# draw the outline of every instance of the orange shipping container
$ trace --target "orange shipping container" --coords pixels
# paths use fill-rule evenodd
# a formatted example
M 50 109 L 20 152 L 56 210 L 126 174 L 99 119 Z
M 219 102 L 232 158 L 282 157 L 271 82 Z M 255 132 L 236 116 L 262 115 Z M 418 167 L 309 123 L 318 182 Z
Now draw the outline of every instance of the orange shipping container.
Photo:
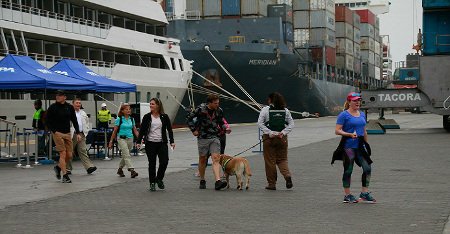
M 329 46 L 325 47 L 326 61 L 327 65 L 335 66 L 336 64 L 336 49 L 331 47 L 327 47 Z M 313 48 L 312 51 L 312 58 L 313 62 L 315 62 L 322 63 L 323 59 L 322 60 L 323 49 L 321 48 Z
M 356 10 L 356 12 L 360 17 L 360 22 L 363 23 L 367 23 L 372 25 L 375 26 L 375 21 L 376 23 L 375 16 L 371 11 L 366 9 L 367 10 Z
M 344 6 L 335 6 L 335 21 L 338 22 L 346 22 L 350 24 L 351 25 L 353 25 L 353 13 L 348 7 Z

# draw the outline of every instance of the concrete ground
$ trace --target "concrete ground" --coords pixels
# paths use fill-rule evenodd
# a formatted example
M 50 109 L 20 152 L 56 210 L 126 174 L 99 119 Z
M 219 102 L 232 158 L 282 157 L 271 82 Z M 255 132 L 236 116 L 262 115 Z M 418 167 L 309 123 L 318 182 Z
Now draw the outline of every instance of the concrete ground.
M 195 169 L 189 165 L 197 162 L 196 141 L 188 131 L 175 132 L 176 149 L 170 156 L 169 168 L 165 177 L 166 191 L 148 192 L 147 160 L 145 156 L 132 157 L 139 174 L 138 179 L 120 178 L 115 175 L 119 158 L 110 161 L 94 160 L 98 170 L 92 175 L 87 175 L 79 162 L 75 162 L 71 184 L 63 184 L 57 181 L 50 165 L 37 166 L 31 169 L 16 169 L 13 164 L 0 164 L 0 182 L 2 186 L 0 193 L 0 233 L 54 233 L 58 232 L 73 233 L 241 233 L 396 233 L 410 232 L 421 233 L 443 233 L 450 231 L 450 227 L 444 228 L 450 213 L 450 173 L 449 134 L 441 129 L 442 120 L 440 116 L 429 114 L 397 114 L 392 116 L 400 124 L 401 130 L 388 130 L 386 135 L 369 135 L 369 141 L 372 147 L 374 160 L 371 187 L 372 194 L 378 200 L 378 204 L 342 204 L 343 193 L 341 187 L 342 167 L 340 162 L 330 166 L 331 155 L 340 140 L 334 134 L 335 118 L 329 117 L 314 119 L 297 120 L 295 129 L 289 137 L 289 163 L 293 176 L 294 188 L 290 190 L 285 189 L 284 179 L 280 176 L 276 191 L 266 191 L 263 159 L 261 154 L 249 152 L 243 154 L 249 159 L 253 172 L 250 191 L 237 191 L 235 179 L 231 178 L 231 189 L 224 191 L 214 191 L 211 170 L 207 170 L 207 190 L 198 190 L 198 178 L 193 176 Z M 233 155 L 257 143 L 257 129 L 254 124 L 234 126 L 227 142 L 227 153 Z M 352 188 L 355 195 L 359 194 L 361 168 L 355 167 Z

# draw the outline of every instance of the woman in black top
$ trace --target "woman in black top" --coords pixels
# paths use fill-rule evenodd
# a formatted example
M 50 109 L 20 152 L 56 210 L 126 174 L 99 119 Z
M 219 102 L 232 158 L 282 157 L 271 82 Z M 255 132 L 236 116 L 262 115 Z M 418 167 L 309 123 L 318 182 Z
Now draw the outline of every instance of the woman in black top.
M 163 181 L 164 175 L 167 168 L 169 159 L 168 154 L 168 147 L 167 143 L 170 141 L 170 147 L 174 150 L 175 146 L 172 128 L 170 119 L 168 115 L 164 113 L 162 102 L 157 98 L 152 98 L 150 101 L 150 113 L 144 115 L 141 125 L 137 142 L 140 143 L 144 138 L 145 144 L 145 148 L 149 163 L 149 173 L 150 191 L 156 191 L 155 185 L 156 183 L 159 189 L 165 189 Z M 156 159 L 157 155 L 159 159 L 159 166 L 157 174 L 156 172 Z M 167 138 L 167 132 L 169 136 Z

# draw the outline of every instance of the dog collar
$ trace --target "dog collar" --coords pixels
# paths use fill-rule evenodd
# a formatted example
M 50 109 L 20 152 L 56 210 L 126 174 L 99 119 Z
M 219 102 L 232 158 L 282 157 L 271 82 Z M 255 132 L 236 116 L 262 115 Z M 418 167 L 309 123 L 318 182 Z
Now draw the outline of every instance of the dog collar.
M 232 158 L 225 160 L 225 162 L 224 162 L 222 167 L 223 171 L 225 171 L 227 163 L 232 160 L 230 159 Z

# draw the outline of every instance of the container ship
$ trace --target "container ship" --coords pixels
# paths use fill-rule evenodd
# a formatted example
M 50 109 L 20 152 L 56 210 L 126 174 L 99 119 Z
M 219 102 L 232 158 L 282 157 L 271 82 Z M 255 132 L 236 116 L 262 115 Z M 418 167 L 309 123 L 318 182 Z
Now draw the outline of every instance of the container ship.
M 369 8 L 369 0 L 365 10 L 360 4 L 356 10 L 352 10 L 344 3 L 336 4 L 335 0 L 299 0 L 287 1 L 265 0 L 199 0 L 171 1 L 167 0 L 162 2 L 170 23 L 167 29 L 168 36 L 179 38 L 182 52 L 186 58 L 193 61 L 193 69 L 209 81 L 206 81 L 198 75 L 193 75 L 192 82 L 194 95 L 183 99 L 183 105 L 204 103 L 207 93 L 221 93 L 221 106 L 225 112 L 229 122 L 255 122 L 258 116 L 258 112 L 246 106 L 243 102 L 255 104 L 249 101 L 250 96 L 258 103 L 265 104 L 268 94 L 275 91 L 279 92 L 285 96 L 289 109 L 298 117 L 304 116 L 306 112 L 323 116 L 337 114 L 342 108 L 346 94 L 351 91 L 381 87 L 382 83 L 382 38 L 379 34 L 379 19 Z M 183 124 L 185 115 L 180 110 L 176 121 Z M 235 97 L 225 94 L 212 83 L 235 95 Z M 238 81 L 234 82 L 225 71 L 225 69 Z M 236 83 L 239 83 L 248 94 L 244 93 Z

